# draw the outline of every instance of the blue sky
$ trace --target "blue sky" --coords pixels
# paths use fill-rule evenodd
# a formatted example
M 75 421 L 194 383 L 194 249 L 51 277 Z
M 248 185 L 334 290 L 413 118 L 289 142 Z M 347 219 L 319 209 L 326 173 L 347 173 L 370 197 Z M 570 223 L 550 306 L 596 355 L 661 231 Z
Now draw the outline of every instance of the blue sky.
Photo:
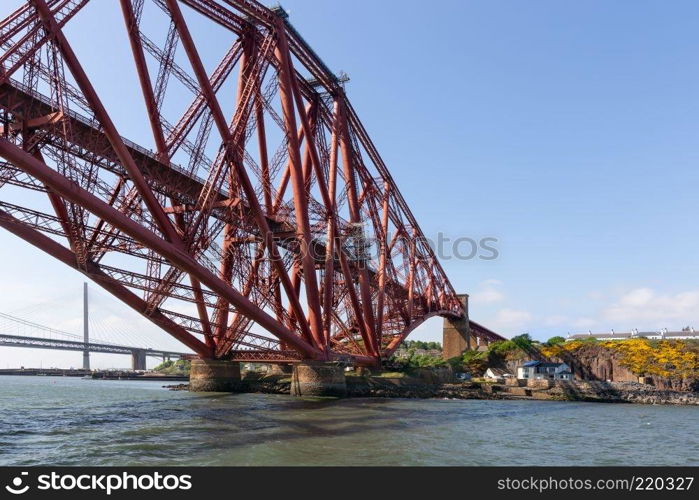
M 444 260 L 444 265 L 457 291 L 472 294 L 471 318 L 507 335 L 527 332 L 541 339 L 573 331 L 699 327 L 699 238 L 696 227 L 699 145 L 699 66 L 699 3 L 688 1 L 447 1 L 430 3 L 413 1 L 328 1 L 288 0 L 282 3 L 291 14 L 290 20 L 331 69 L 349 73 L 348 94 L 427 236 L 443 233 L 450 237 L 497 237 L 498 260 Z M 0 277 L 5 313 L 53 296 L 79 295 L 82 278 L 5 234 L 0 234 Z M 77 51 L 97 70 L 99 41 L 113 34 L 124 37 L 121 18 L 100 30 L 69 33 Z M 79 330 L 79 299 L 55 315 L 60 325 Z M 440 339 L 442 322 L 437 318 L 416 331 L 415 338 Z M 0 349 L 0 367 L 20 358 L 30 364 L 23 351 Z M 98 90 L 108 95 L 120 92 L 118 77 L 99 81 Z M 82 14 L 96 18 L 116 12 L 98 1 Z M 127 317 L 129 324 L 141 324 L 116 305 L 110 305 L 114 322 Z M 124 108 L 114 120 L 139 130 Z M 163 345 L 172 346 L 163 333 L 148 332 Z M 112 46 L 114 59 L 129 52 Z M 212 39 L 211 52 L 221 52 Z

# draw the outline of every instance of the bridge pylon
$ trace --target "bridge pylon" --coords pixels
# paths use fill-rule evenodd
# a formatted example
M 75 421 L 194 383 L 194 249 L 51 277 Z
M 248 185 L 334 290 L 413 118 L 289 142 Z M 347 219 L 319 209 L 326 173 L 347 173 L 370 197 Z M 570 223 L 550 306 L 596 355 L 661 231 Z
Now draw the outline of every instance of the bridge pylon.
M 143 349 L 134 349 L 131 354 L 132 360 L 132 369 L 135 371 L 143 371 L 147 369 L 146 360 L 146 351 Z
M 88 286 L 87 282 L 84 282 L 83 291 L 83 329 L 84 345 L 85 347 L 83 351 L 83 370 L 90 371 L 89 329 L 89 323 L 88 319 L 89 317 L 88 290 Z

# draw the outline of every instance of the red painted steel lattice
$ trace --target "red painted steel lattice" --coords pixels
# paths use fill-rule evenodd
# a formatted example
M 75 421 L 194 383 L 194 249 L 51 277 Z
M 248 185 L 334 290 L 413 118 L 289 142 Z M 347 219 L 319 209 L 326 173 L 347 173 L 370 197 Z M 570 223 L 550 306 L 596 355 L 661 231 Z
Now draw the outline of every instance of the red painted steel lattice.
M 0 102 L 2 129 L 0 140 L 0 185 L 3 191 L 19 190 L 28 196 L 0 196 L 0 226 L 83 273 L 203 357 L 274 361 L 347 359 L 360 364 L 372 364 L 391 353 L 412 329 L 431 316 L 462 317 L 464 308 L 346 96 L 342 80 L 332 74 L 287 21 L 282 9 L 269 10 L 253 0 L 120 0 L 125 30 L 143 100 L 128 105 L 144 107 L 152 134 L 140 142 L 151 145 L 153 152 L 121 137 L 63 30 L 68 23 L 80 23 L 80 12 L 89 0 L 31 0 L 0 23 Z M 207 73 L 186 17 L 199 16 L 230 34 L 230 48 L 214 70 Z M 148 27 L 162 22 L 168 36 L 158 45 L 148 35 Z M 184 103 L 180 92 L 170 92 L 173 81 L 187 89 L 192 99 Z M 222 88 L 236 97 L 233 107 L 223 105 Z

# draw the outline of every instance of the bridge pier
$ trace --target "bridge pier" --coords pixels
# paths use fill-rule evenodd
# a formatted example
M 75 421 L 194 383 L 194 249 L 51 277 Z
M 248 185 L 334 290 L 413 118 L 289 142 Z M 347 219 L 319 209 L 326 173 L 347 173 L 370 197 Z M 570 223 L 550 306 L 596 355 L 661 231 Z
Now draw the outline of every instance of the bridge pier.
M 478 349 L 478 341 L 475 335 L 472 335 L 469 318 L 468 309 L 468 294 L 457 295 L 464 305 L 465 315 L 458 320 L 444 318 L 443 327 L 443 358 L 446 360 L 451 358 L 460 356 L 467 350 Z
M 240 389 L 241 377 L 240 363 L 226 360 L 215 360 L 195 359 L 191 361 L 189 390 L 193 392 L 234 392 Z
M 131 352 L 132 362 L 132 368 L 134 371 L 139 370 L 147 370 L 146 359 L 146 351 L 142 349 L 136 349 Z
M 294 364 L 292 373 L 291 390 L 291 396 L 324 396 L 345 397 L 347 393 L 346 381 L 343 367 L 333 363 L 311 361 Z

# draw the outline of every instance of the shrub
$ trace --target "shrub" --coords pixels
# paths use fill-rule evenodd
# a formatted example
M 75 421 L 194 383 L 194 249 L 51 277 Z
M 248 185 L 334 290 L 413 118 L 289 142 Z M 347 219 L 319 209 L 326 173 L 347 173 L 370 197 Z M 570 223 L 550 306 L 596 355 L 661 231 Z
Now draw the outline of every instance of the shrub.
M 488 352 L 495 355 L 502 356 L 506 355 L 507 353 L 520 349 L 512 340 L 505 340 L 503 341 L 498 341 L 491 343 L 488 347 Z
M 413 341 L 404 341 L 403 344 L 407 350 L 413 349 L 434 350 L 442 350 L 441 342 L 435 342 L 431 341 L 429 342 L 417 340 Z
M 567 341 L 566 340 L 565 338 L 561 336 L 554 336 L 549 339 L 545 344 L 547 346 L 553 346 L 563 344 Z
M 607 341 L 600 343 L 603 347 L 612 350 L 621 354 L 621 362 L 633 372 L 640 375 L 655 375 L 668 378 L 696 377 L 699 372 L 699 353 L 689 344 L 676 340 L 670 340 L 650 341 L 646 339 L 630 339 L 622 341 Z
M 532 345 L 534 341 L 528 333 L 526 333 L 514 337 L 510 340 L 519 348 L 525 351 L 531 349 Z
M 170 375 L 188 375 L 190 371 L 191 362 L 187 360 L 178 360 L 173 362 L 172 360 L 167 360 L 162 363 L 154 368 L 154 371 L 165 374 Z
M 484 351 L 465 351 L 461 358 L 461 363 L 465 371 L 477 376 L 483 374 L 488 367 L 489 353 Z
M 577 340 L 552 346 L 543 346 L 540 350 L 541 354 L 547 357 L 558 357 L 565 352 L 572 353 L 584 347 L 593 344 L 598 345 L 600 349 L 605 349 L 618 354 L 620 362 L 635 374 L 648 376 L 653 375 L 668 378 L 689 378 L 696 377 L 699 373 L 699 345 L 693 342 L 674 340 L 650 340 L 641 338 L 627 340 L 599 341 L 592 339 Z
M 448 364 L 448 362 L 439 357 L 432 356 L 424 354 L 416 354 L 410 350 L 408 356 L 405 358 L 398 358 L 395 356 L 391 357 L 385 364 L 385 368 L 387 369 L 405 372 L 409 372 L 417 368 L 433 367 L 438 366 L 443 366 Z

